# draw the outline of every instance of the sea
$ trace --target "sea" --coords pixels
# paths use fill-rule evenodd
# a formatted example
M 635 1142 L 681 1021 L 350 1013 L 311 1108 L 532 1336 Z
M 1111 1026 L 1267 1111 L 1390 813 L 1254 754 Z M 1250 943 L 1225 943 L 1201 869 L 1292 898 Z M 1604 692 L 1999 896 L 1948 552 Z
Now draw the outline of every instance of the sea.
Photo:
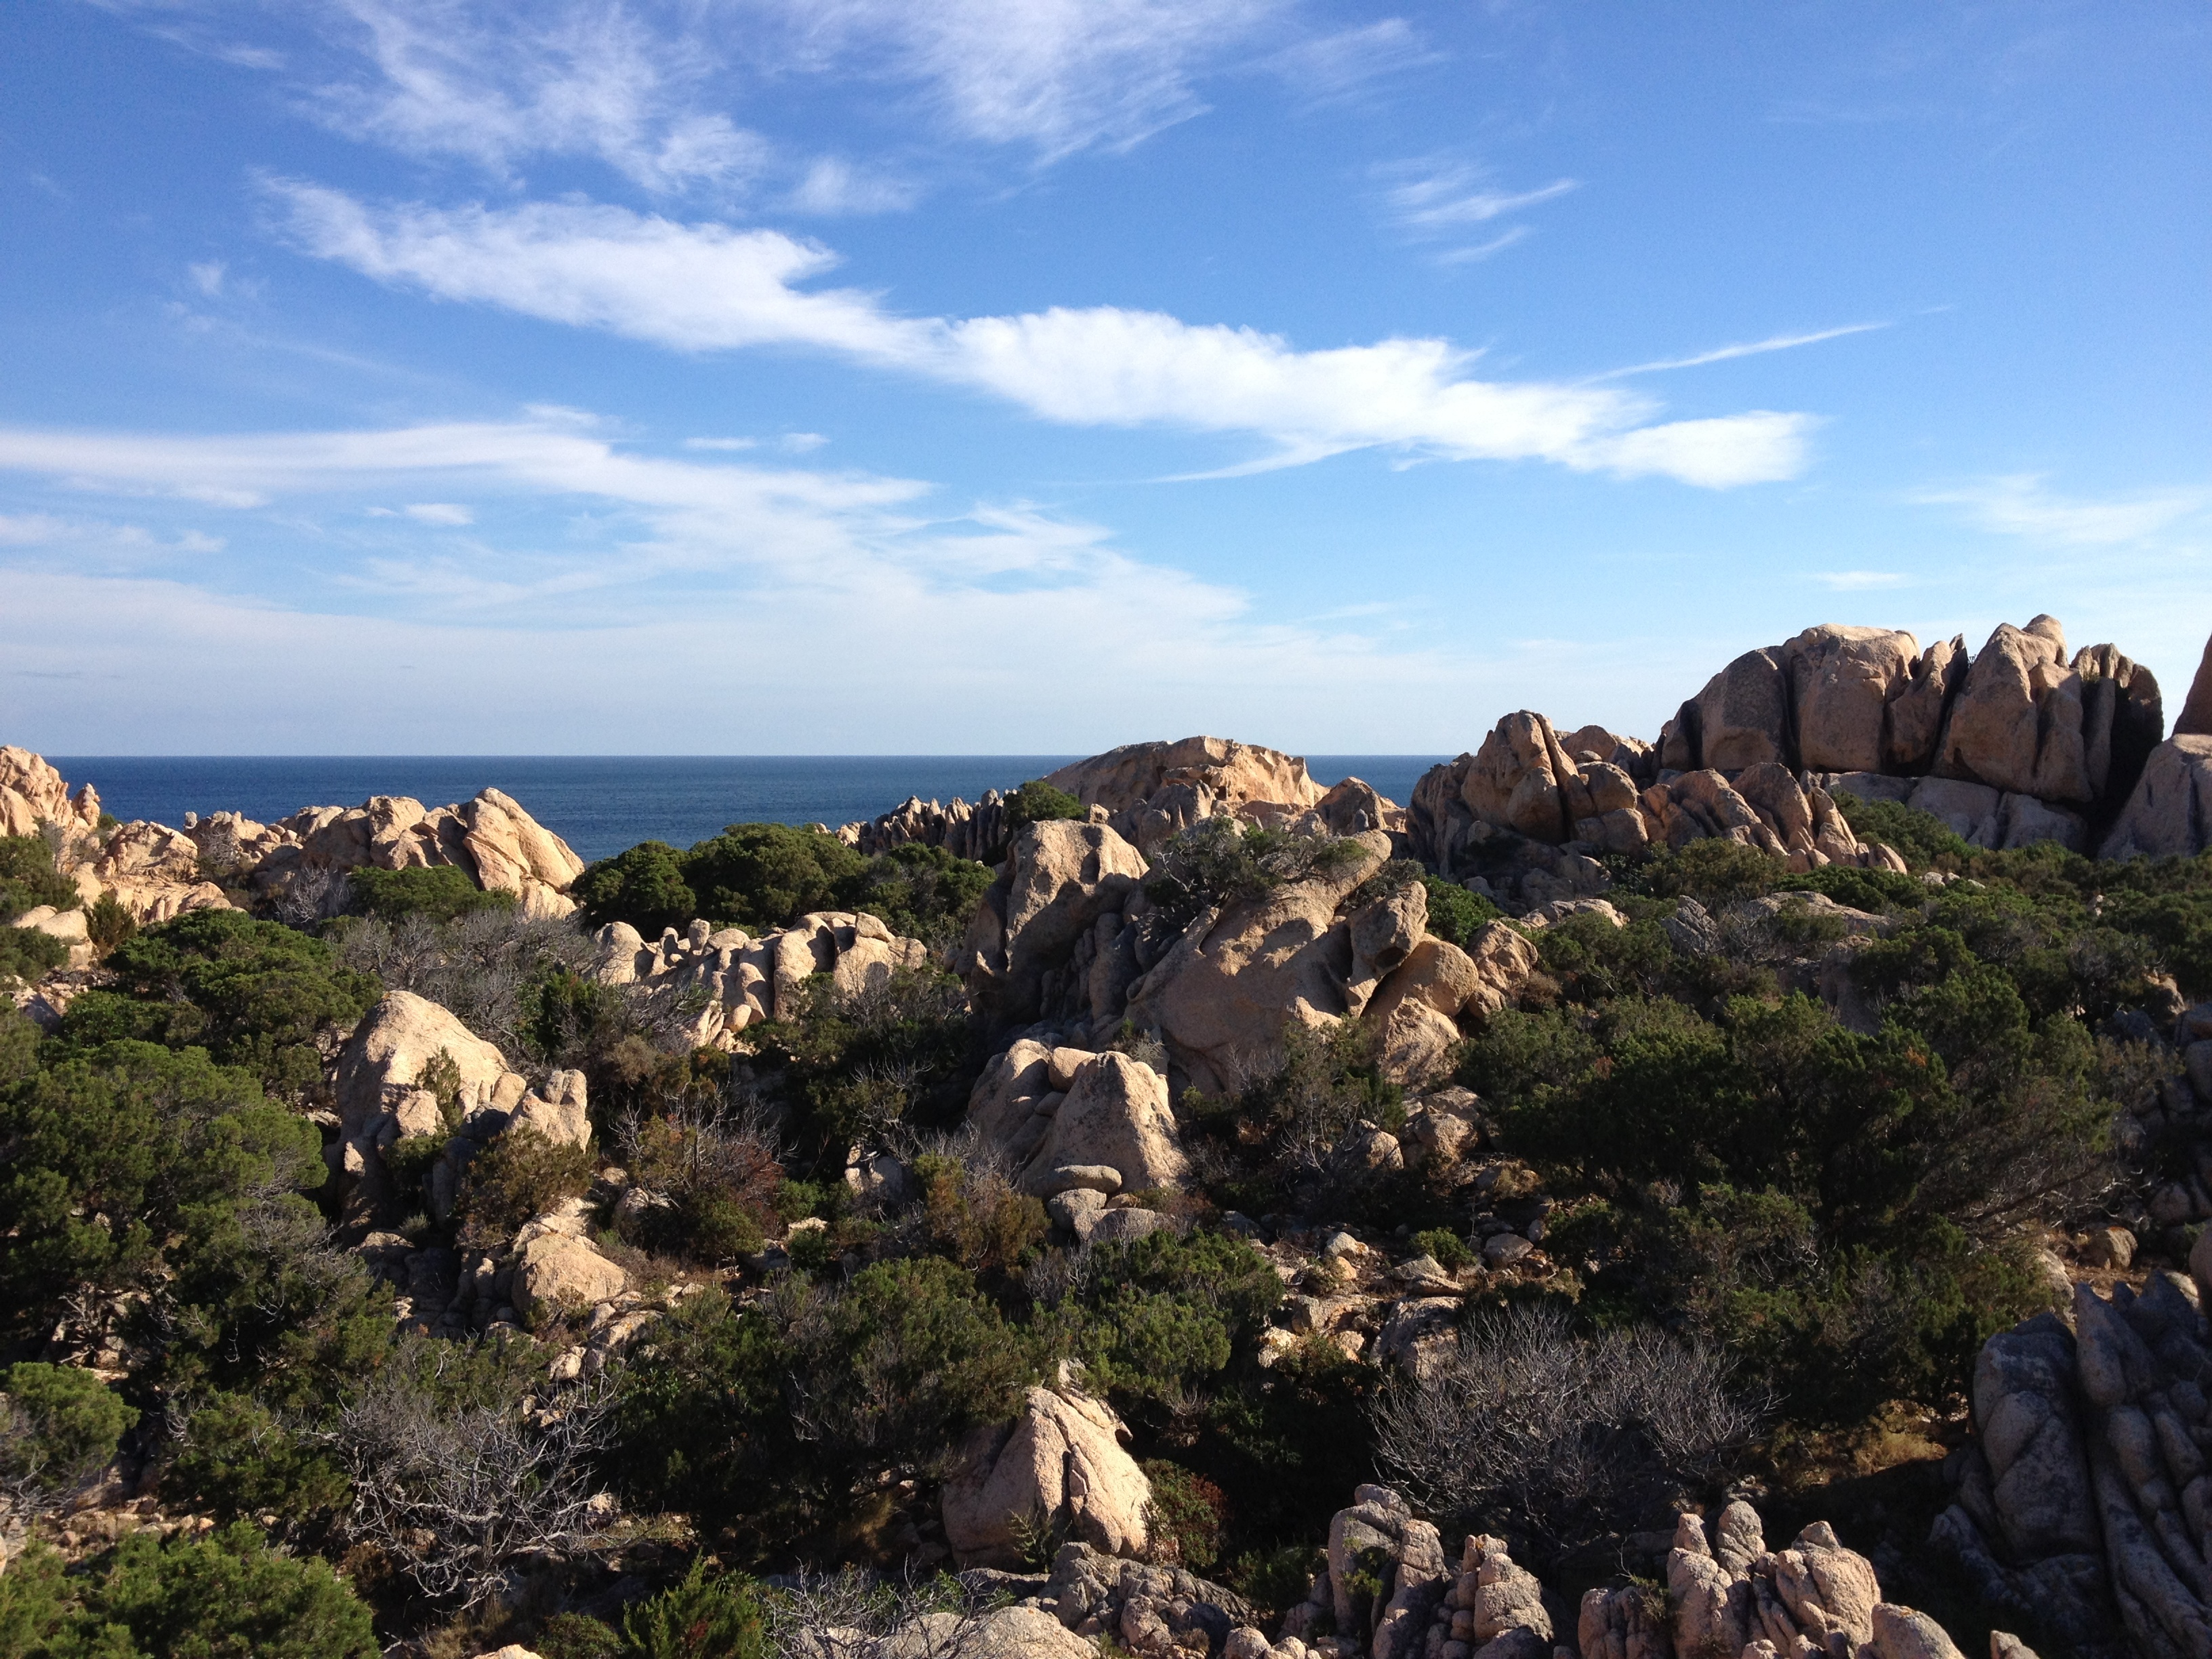
M 181 825 L 185 813 L 234 810 L 263 823 L 314 805 L 356 805 L 374 794 L 410 796 L 432 806 L 468 799 L 486 786 L 502 789 L 587 860 L 608 856 L 648 839 L 685 848 L 736 822 L 821 823 L 833 827 L 893 810 L 908 798 L 976 800 L 987 788 L 1009 790 L 1080 756 L 555 757 L 46 757 L 73 788 L 89 781 L 106 810 L 119 818 Z M 1357 775 L 1400 805 L 1407 802 L 1419 776 L 1444 756 L 1307 756 L 1310 774 L 1325 787 Z

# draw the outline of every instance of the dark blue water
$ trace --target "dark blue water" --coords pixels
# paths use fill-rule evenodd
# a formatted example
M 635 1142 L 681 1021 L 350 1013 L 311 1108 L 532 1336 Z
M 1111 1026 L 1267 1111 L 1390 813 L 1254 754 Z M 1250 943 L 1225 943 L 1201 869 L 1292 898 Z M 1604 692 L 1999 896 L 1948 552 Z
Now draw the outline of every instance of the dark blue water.
M 948 802 L 957 795 L 973 802 L 988 788 L 1008 789 L 1078 757 L 1071 756 L 860 757 L 49 757 L 72 788 L 89 781 L 115 817 L 179 825 L 185 812 L 234 810 L 263 823 L 314 805 L 354 805 L 375 794 L 412 796 L 429 806 L 465 800 L 489 785 L 505 791 L 586 860 L 605 857 L 648 838 L 686 847 L 736 822 L 823 823 L 832 826 L 889 811 L 911 795 Z M 1357 775 L 1401 805 L 1434 757 L 1309 757 L 1310 773 L 1325 786 Z

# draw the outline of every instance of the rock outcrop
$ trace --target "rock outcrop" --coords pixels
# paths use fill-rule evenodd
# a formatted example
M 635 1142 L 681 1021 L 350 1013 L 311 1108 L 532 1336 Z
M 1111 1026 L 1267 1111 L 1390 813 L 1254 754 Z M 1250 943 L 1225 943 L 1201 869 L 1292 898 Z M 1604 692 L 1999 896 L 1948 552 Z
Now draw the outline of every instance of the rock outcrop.
M 866 913 L 816 912 L 756 939 L 737 927 L 717 928 L 698 920 L 683 934 L 670 927 L 651 944 L 626 922 L 609 923 L 595 933 L 599 954 L 589 972 L 603 984 L 642 986 L 672 1012 L 679 1009 L 693 1046 L 734 1050 L 746 1028 L 758 1022 L 796 1018 L 815 976 L 826 974 L 841 992 L 855 993 L 883 986 L 900 969 L 922 968 L 931 958 L 926 944 L 895 935 L 878 917 Z
M 40 756 L 17 746 L 0 746 L 0 835 L 20 836 L 37 835 L 43 825 L 52 824 L 71 837 L 96 834 L 102 810 L 97 793 L 88 782 L 71 793 L 58 772 Z
M 1158 1032 L 1181 1073 L 1204 1092 L 1222 1092 L 1249 1064 L 1261 1060 L 1291 1022 L 1314 1026 L 1348 1015 L 1347 989 L 1355 967 L 1351 922 L 1337 917 L 1342 902 L 1389 857 L 1388 836 L 1371 832 L 1348 842 L 1363 854 L 1249 900 L 1202 913 L 1127 991 L 1127 1018 L 1139 1028 Z
M 1206 736 L 1175 741 L 1133 744 L 1058 769 L 1045 780 L 1099 813 L 1121 837 L 1148 854 L 1174 833 L 1219 814 L 1274 827 L 1316 809 L 1326 797 L 1308 774 L 1303 759 L 1258 746 Z M 1347 816 L 1358 803 L 1336 804 Z
M 2212 1570 L 2205 1565 L 2212 1530 L 2212 1414 L 2203 1384 L 2212 1374 L 2212 1343 L 2199 1304 L 2212 1276 L 2212 1244 L 2200 1243 L 2191 1257 L 2191 1279 L 2154 1273 L 2140 1296 L 2122 1283 L 2107 1300 L 2086 1285 L 2075 1287 L 2071 1330 L 2054 1315 L 2041 1315 L 1985 1343 L 1973 1376 L 1976 1443 L 1957 1461 L 1955 1503 L 1936 1522 L 1936 1539 L 1954 1554 L 1986 1601 L 2033 1613 L 2090 1658 L 2165 1659 L 2212 1651 Z
M 963 1565 L 1018 1567 L 1038 1539 L 1060 1537 L 1084 1543 L 1109 1556 L 1141 1555 L 1147 1541 L 1152 1484 L 1121 1443 L 1127 1431 L 1107 1406 L 1065 1382 L 1058 1390 L 1032 1386 L 1015 1422 L 977 1429 L 960 1448 L 957 1468 L 944 1487 L 940 1503 L 946 1540 Z
M 972 1091 L 968 1118 L 985 1139 L 1014 1164 L 1018 1186 L 1048 1199 L 1073 1188 L 1103 1188 L 1107 1193 L 1178 1188 L 1188 1176 L 1187 1163 L 1177 1138 L 1165 1079 L 1150 1067 L 1119 1053 L 1097 1054 L 1020 1039 L 991 1062 Z
M 960 970 L 977 1012 L 997 1025 L 1024 1024 L 1048 1018 L 1088 1019 L 1109 1030 L 1118 1021 L 1129 985 L 1136 975 L 1141 932 L 1133 918 L 1146 908 L 1139 887 L 1148 867 L 1137 848 L 1107 825 L 1054 821 L 1031 825 L 1015 839 L 1002 872 L 979 904 L 960 955 Z
M 2138 782 L 2100 850 L 2105 859 L 2195 855 L 2212 846 L 2212 734 L 2179 734 L 2152 750 Z
M 310 807 L 266 827 L 284 838 L 264 852 L 252 868 L 252 879 L 262 888 L 286 885 L 301 872 L 337 872 L 367 866 L 388 870 L 447 866 L 460 868 L 483 890 L 512 891 L 526 915 L 560 916 L 575 908 L 566 891 L 585 864 L 562 839 L 537 823 L 517 802 L 499 789 L 487 787 L 468 802 L 429 808 L 409 797 L 377 796 L 355 808 Z

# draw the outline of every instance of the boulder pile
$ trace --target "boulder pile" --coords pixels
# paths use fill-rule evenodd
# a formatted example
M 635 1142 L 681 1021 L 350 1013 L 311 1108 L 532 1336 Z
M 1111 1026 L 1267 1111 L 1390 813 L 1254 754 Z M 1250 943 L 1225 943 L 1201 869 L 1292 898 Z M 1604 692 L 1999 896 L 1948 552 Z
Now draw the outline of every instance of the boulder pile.
M 1280 1044 L 1285 1029 L 1364 1018 L 1382 1032 L 1387 1070 L 1400 1081 L 1422 1081 L 1459 1037 L 1458 1016 L 1500 1006 L 1535 967 L 1535 951 L 1518 933 L 1495 922 L 1462 948 L 1426 935 L 1427 894 L 1417 881 L 1370 894 L 1365 884 L 1386 866 L 1393 844 L 1389 832 L 1372 829 L 1345 839 L 1347 854 L 1257 896 L 1206 909 L 1179 933 L 1163 938 L 1152 926 L 1146 857 L 1109 824 L 1053 821 L 1024 830 L 976 912 L 958 963 L 976 1011 L 1000 1030 L 1024 1030 L 1041 1050 L 1066 1045 L 1095 1051 L 1126 1024 L 1156 1036 L 1166 1048 L 1174 1081 L 1216 1093 Z M 1025 1120 L 1010 1116 L 1002 1127 L 1013 1133 Z
M 1141 1556 L 1147 1547 L 1152 1489 L 1150 1480 L 1121 1444 L 1128 1432 L 1111 1409 L 1064 1377 L 1057 1389 L 1030 1387 L 1013 1422 L 978 1428 L 958 1449 L 955 1469 L 940 1494 L 945 1539 L 963 1566 L 1018 1568 L 1041 1540 L 1063 1538 L 1110 1556 Z
M 602 984 L 644 986 L 650 994 L 685 1011 L 683 1027 L 695 1046 L 734 1049 L 743 1031 L 753 1023 L 797 1017 L 810 979 L 825 973 L 840 992 L 854 993 L 884 984 L 896 970 L 924 967 L 931 956 L 923 942 L 896 936 L 878 917 L 866 913 L 817 912 L 755 939 L 738 927 L 715 929 L 705 920 L 694 921 L 684 935 L 669 927 L 652 944 L 625 922 L 609 923 L 594 934 L 599 953 L 590 972 Z

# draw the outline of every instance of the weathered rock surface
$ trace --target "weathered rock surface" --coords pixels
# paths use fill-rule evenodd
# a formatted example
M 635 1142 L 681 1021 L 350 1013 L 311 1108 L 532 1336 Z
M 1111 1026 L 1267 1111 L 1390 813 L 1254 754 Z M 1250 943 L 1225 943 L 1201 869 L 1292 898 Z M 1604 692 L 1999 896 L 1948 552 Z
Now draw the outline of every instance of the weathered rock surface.
M 1156 964 L 1129 988 L 1126 1017 L 1140 1028 L 1158 1031 L 1182 1075 L 1206 1093 L 1221 1092 L 1244 1066 L 1262 1061 L 1291 1022 L 1314 1026 L 1348 1013 L 1346 989 L 1354 959 L 1349 927 L 1337 920 L 1341 902 L 1389 856 L 1387 836 L 1373 831 L 1352 841 L 1366 855 L 1249 901 L 1202 914 Z
M 2023 629 L 2001 623 L 1976 658 L 1950 713 L 1934 769 L 1939 774 L 2047 800 L 2086 805 L 2093 799 L 2082 723 L 2081 679 L 2069 664 L 2062 626 L 2051 617 L 2039 615 Z
M 1027 1391 L 1021 1413 L 1013 1423 L 980 1428 L 960 1448 L 957 1468 L 942 1492 L 942 1512 L 946 1540 L 963 1565 L 1019 1566 L 1027 1541 L 1039 1536 L 1064 1535 L 1110 1555 L 1139 1555 L 1146 1547 L 1152 1484 L 1121 1443 L 1126 1431 L 1108 1407 L 1069 1386 L 1058 1390 L 1036 1387 Z
M 101 810 L 99 795 L 88 783 L 71 794 L 58 770 L 36 754 L 17 746 L 0 746 L 0 836 L 25 836 L 39 834 L 42 824 L 53 824 L 71 836 L 96 833 Z
M 1015 839 L 1002 873 L 986 894 L 973 919 L 961 957 L 961 972 L 980 1014 L 1000 1024 L 1020 1024 L 1056 1014 L 1079 1013 L 1108 1019 L 1120 1011 L 1097 1007 L 1099 1000 L 1113 1002 L 1114 965 L 1126 957 L 1133 977 L 1134 930 L 1123 918 L 1147 869 L 1142 855 L 1116 831 L 1104 825 L 1058 821 L 1032 824 Z M 1108 970 L 1093 975 L 1103 952 Z
M 988 1144 L 1002 1150 L 1016 1167 L 1018 1185 L 1042 1198 L 1081 1188 L 1135 1191 L 1179 1187 L 1187 1179 L 1188 1165 L 1177 1138 L 1164 1078 L 1123 1054 L 1055 1049 L 1019 1039 L 987 1068 L 970 1095 L 969 1120 Z
M 603 984 L 641 985 L 663 1006 L 684 1011 L 687 1035 L 695 1046 L 734 1050 L 745 1030 L 755 1023 L 797 1018 L 815 976 L 827 974 L 839 992 L 851 994 L 883 987 L 897 971 L 927 966 L 932 956 L 924 942 L 897 937 L 879 918 L 866 913 L 817 912 L 756 939 L 738 927 L 714 929 L 701 920 L 680 936 L 672 927 L 650 944 L 625 922 L 609 923 L 594 935 L 599 954 L 589 972 Z
M 1307 774 L 1303 759 L 1258 746 L 1206 736 L 1175 741 L 1133 744 L 1062 768 L 1045 781 L 1105 814 L 1105 820 L 1123 837 L 1147 854 L 1171 835 L 1219 813 L 1268 824 L 1317 807 L 1324 793 Z
M 554 1312 L 591 1307 L 621 1294 L 629 1285 L 625 1270 L 600 1255 L 585 1240 L 566 1232 L 547 1231 L 520 1244 L 514 1270 L 514 1292 L 516 1309 L 533 1322 Z
M 2194 855 L 2212 845 L 2212 734 L 2179 735 L 2158 745 L 2150 754 L 2140 778 L 2100 850 L 2106 859 Z

